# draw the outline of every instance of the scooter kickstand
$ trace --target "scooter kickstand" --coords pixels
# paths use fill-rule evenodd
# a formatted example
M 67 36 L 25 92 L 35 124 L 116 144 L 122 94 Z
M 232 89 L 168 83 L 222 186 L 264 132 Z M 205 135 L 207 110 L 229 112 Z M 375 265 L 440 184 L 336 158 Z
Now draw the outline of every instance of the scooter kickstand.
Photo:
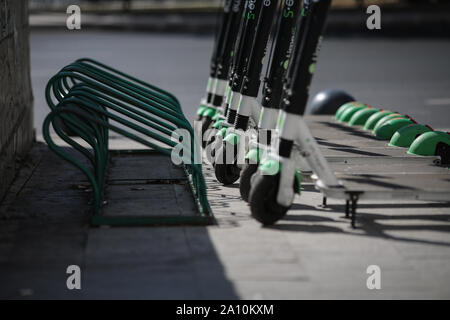
M 350 195 L 351 207 L 351 226 L 354 230 L 356 227 L 356 223 L 355 225 L 356 219 L 356 215 L 357 203 L 359 199 L 359 194 L 357 193 L 353 193 Z M 347 202 L 348 204 L 348 199 Z
M 348 200 L 346 200 L 345 214 L 345 218 L 348 219 L 349 217 L 350 211 L 349 213 L 350 205 L 350 201 Z

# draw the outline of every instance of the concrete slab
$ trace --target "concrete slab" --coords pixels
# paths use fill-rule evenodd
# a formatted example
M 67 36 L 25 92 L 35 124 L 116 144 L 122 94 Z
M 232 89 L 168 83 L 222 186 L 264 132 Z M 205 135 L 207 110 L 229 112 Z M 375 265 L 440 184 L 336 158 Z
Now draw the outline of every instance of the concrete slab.
M 39 194 L 38 189 L 28 188 L 26 181 L 15 193 L 6 211 L 22 208 L 22 219 L 5 219 L 0 227 L 2 243 L 0 251 L 5 254 L 0 260 L 0 296 L 7 298 L 127 299 L 131 298 L 144 299 L 326 299 L 356 298 L 361 299 L 450 298 L 447 262 L 450 258 L 450 204 L 402 200 L 364 201 L 359 202 L 358 229 L 351 229 L 344 215 L 344 201 L 329 199 L 327 208 L 320 207 L 322 196 L 311 184 L 304 184 L 302 195 L 297 197 L 287 216 L 272 227 L 263 227 L 251 218 L 247 204 L 241 200 L 237 186 L 223 187 L 216 181 L 211 167 L 204 166 L 210 203 L 218 222 L 217 226 L 201 227 L 89 228 L 87 223 L 90 214 L 89 193 L 82 189 L 69 187 L 74 183 L 65 178 L 74 175 L 72 167 L 60 167 L 64 161 L 50 153 L 40 165 L 46 167 L 50 164 L 60 171 L 56 179 L 52 174 L 43 182 L 48 186 Z M 136 199 L 134 211 L 148 209 L 143 192 L 148 192 L 154 184 L 138 185 L 145 190 L 130 190 L 126 181 L 117 180 L 111 187 L 129 205 Z M 82 272 L 82 290 L 77 292 L 67 290 L 65 268 L 70 264 L 80 265 Z M 366 286 L 367 276 L 366 270 L 369 265 L 379 265 L 381 269 L 382 290 L 369 290 Z M 33 212 L 40 211 L 43 203 L 39 196 L 56 193 L 46 215 L 40 214 L 33 217 Z M 38 175 L 41 170 L 39 165 L 33 172 Z M 166 205 L 161 196 L 157 204 Z
M 428 163 L 424 163 L 421 161 L 401 161 L 401 159 L 395 159 L 390 158 L 386 159 L 378 159 L 378 161 L 368 161 L 368 163 L 351 164 L 340 162 L 331 162 L 330 165 L 334 172 L 338 174 L 342 173 L 353 174 L 376 174 L 380 175 L 389 174 L 412 174 L 416 175 L 421 174 L 436 174 L 445 176 L 450 174 L 450 170 L 447 168 Z
M 160 217 L 169 216 L 194 216 L 199 214 L 192 195 L 187 180 L 183 185 L 165 184 L 141 184 L 137 182 L 130 181 L 125 185 L 109 185 L 106 190 L 107 203 L 103 208 L 102 215 L 106 217 L 125 216 L 137 217 L 156 216 Z

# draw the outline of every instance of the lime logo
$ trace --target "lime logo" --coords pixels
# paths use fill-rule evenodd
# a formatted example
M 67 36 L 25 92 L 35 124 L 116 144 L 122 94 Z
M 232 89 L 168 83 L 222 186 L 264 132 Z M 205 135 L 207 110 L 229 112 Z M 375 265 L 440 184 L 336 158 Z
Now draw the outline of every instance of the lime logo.
M 312 75 L 315 71 L 315 63 L 312 63 L 309 68 L 309 71 Z
M 265 58 L 265 56 L 264 56 L 261 61 L 261 64 L 264 64 Z
M 284 69 L 287 70 L 289 65 L 289 59 L 285 61 L 283 65 Z
M 285 9 L 284 12 L 284 14 L 283 14 L 285 18 L 293 18 L 294 16 L 294 15 L 293 11 Z
M 231 51 L 230 56 L 233 57 L 234 55 L 234 51 Z

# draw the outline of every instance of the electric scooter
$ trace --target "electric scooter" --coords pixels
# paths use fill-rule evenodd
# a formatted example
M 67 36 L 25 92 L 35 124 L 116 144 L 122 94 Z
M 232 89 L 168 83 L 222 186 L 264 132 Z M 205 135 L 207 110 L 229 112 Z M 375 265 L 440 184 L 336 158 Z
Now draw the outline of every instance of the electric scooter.
M 346 217 L 351 217 L 351 226 L 355 227 L 356 210 L 358 201 L 364 199 L 381 200 L 390 199 L 436 201 L 450 202 L 450 174 L 447 168 L 428 166 L 430 160 L 437 161 L 429 155 L 437 155 L 441 158 L 437 163 L 445 162 L 448 155 L 432 145 L 430 154 L 410 152 L 414 144 L 422 142 L 439 135 L 440 141 L 449 135 L 443 133 L 427 132 L 419 136 L 412 144 L 408 153 L 426 157 L 409 156 L 394 158 L 384 157 L 385 161 L 389 161 L 390 165 L 383 165 L 371 171 L 367 167 L 372 168 L 380 159 L 367 157 L 363 162 L 366 168 L 357 169 L 358 164 L 345 163 L 348 173 L 334 172 L 325 158 L 316 140 L 312 135 L 303 117 L 309 93 L 309 88 L 320 48 L 321 36 L 331 0 L 305 0 L 296 38 L 294 53 L 295 60 L 290 65 L 287 72 L 280 113 L 277 129 L 280 133 L 275 144 L 268 155 L 262 160 L 257 172 L 252 178 L 249 202 L 252 216 L 265 225 L 273 224 L 284 216 L 292 204 L 296 185 L 301 183 L 301 177 L 296 173 L 306 171 L 310 168 L 316 188 L 324 194 L 324 206 L 327 198 L 344 199 L 346 203 Z M 419 162 L 421 172 L 399 172 L 399 168 Z
M 211 98 L 212 103 L 210 105 L 204 113 L 204 120 L 202 123 L 202 141 L 203 147 L 205 147 L 209 133 L 205 133 L 217 119 L 218 120 L 224 112 L 224 102 L 227 100 L 230 90 L 228 82 L 235 53 L 234 49 L 241 35 L 239 31 L 244 22 L 244 18 L 246 7 L 246 0 L 233 0 L 231 8 L 232 12 L 226 28 L 226 34 L 225 41 L 222 48 L 222 52 L 218 60 L 215 76 L 216 76 L 215 88 Z
M 213 85 L 212 84 L 211 102 L 205 109 L 202 114 L 202 144 L 205 148 L 209 132 L 206 133 L 214 121 L 219 118 L 223 110 L 222 106 L 229 93 L 228 79 L 230 67 L 234 54 L 233 50 L 239 37 L 239 28 L 243 19 L 246 2 L 245 0 L 233 0 L 230 6 L 231 13 L 227 22 L 225 29 L 225 34 L 219 55 L 218 56 L 215 71 L 215 79 Z
M 232 0 L 225 0 L 224 5 L 223 11 L 220 23 L 217 29 L 215 42 L 211 59 L 210 66 L 210 74 L 207 83 L 206 91 L 205 95 L 201 100 L 200 106 L 197 110 L 197 121 L 202 121 L 203 117 L 207 116 L 209 113 L 205 113 L 209 106 L 213 101 L 214 87 L 217 82 L 216 74 L 218 66 L 218 61 L 222 52 L 222 48 L 225 41 L 227 35 L 227 31 L 228 23 L 231 17 L 231 10 Z
M 277 128 L 279 132 L 275 145 L 271 148 L 270 153 L 262 160 L 257 173 L 252 176 L 249 200 L 252 216 L 257 220 L 266 225 L 273 224 L 284 216 L 292 204 L 297 185 L 301 183 L 298 173 L 304 170 L 311 170 L 320 177 L 320 184 L 329 188 L 343 189 L 321 152 L 317 143 L 311 134 L 302 116 L 305 110 L 309 94 L 309 89 L 321 43 L 322 35 L 331 0 L 305 0 L 302 11 L 297 23 L 293 55 L 293 60 L 289 65 L 286 76 Z
M 207 159 L 214 164 L 215 153 L 216 149 L 216 144 L 220 145 L 226 129 L 234 124 L 240 100 L 240 89 L 251 54 L 252 46 L 256 35 L 258 31 L 257 25 L 263 4 L 263 1 L 250 0 L 246 0 L 245 5 L 244 13 L 240 22 L 239 31 L 232 55 L 233 59 L 228 71 L 228 86 L 226 98 L 224 102 L 223 112 L 215 117 L 215 122 L 211 129 L 205 134 L 207 143 L 206 148 Z
M 251 47 L 251 53 L 241 82 L 233 83 L 232 90 L 239 93 L 238 111 L 236 109 L 236 117 L 234 122 L 234 126 L 230 126 L 226 132 L 226 137 L 222 140 L 222 144 L 216 145 L 215 174 L 218 181 L 226 185 L 234 183 L 239 178 L 240 168 L 238 165 L 238 153 L 242 154 L 246 147 L 246 143 L 239 143 L 240 138 L 245 139 L 244 135 L 249 127 L 255 127 L 258 122 L 261 107 L 257 101 L 257 97 L 261 83 L 260 78 L 263 67 L 263 61 L 266 54 L 267 45 L 278 6 L 278 1 L 262 1 L 262 6 L 260 16 L 256 27 L 257 32 Z M 244 150 L 238 152 L 239 148 Z
M 257 130 L 257 135 L 252 138 L 249 143 L 249 150 L 245 156 L 245 163 L 241 170 L 239 183 L 240 193 L 243 200 L 248 202 L 251 178 L 256 171 L 260 160 L 269 149 L 271 144 L 272 139 L 276 137 L 275 132 L 279 109 L 283 88 L 283 80 L 291 58 L 295 33 L 295 26 L 299 12 L 300 12 L 301 0 L 285 0 L 277 25 L 274 41 L 272 44 L 269 66 L 264 81 L 263 90 L 263 94 L 261 102 L 262 107 Z

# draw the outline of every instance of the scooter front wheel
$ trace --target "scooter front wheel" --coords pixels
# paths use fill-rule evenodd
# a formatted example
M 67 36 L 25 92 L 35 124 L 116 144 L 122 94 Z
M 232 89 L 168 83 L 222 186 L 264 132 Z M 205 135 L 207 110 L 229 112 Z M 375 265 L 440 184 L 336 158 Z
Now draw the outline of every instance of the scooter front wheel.
M 227 144 L 224 144 L 217 152 L 216 160 L 214 164 L 215 175 L 218 181 L 225 185 L 229 185 L 232 184 L 238 180 L 240 175 L 240 170 L 238 166 L 234 163 L 227 163 L 226 148 Z
M 252 217 L 253 217 L 264 225 L 272 225 L 276 222 L 284 217 L 289 209 L 289 207 L 285 207 L 277 203 L 277 195 L 279 186 L 280 174 L 275 175 L 257 175 L 255 178 L 250 191 L 249 201 Z
M 243 200 L 247 202 L 249 201 L 249 197 L 251 186 L 251 180 L 252 176 L 256 173 L 258 168 L 258 164 L 246 164 L 242 170 L 241 170 L 239 186 L 240 192 L 240 194 Z

